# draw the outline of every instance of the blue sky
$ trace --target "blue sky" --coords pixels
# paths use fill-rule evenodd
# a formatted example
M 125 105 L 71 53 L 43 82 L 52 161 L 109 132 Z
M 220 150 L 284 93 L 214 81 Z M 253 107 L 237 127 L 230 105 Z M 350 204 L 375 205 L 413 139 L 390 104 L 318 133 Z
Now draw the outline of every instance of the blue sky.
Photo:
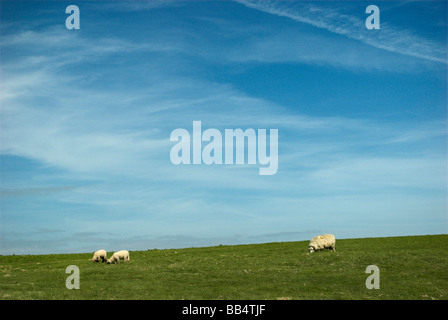
M 141 250 L 229 244 L 306 240 L 317 234 L 332 233 L 338 238 L 374 237 L 447 233 L 447 113 L 447 3 L 443 1 L 375 1 L 380 10 L 381 30 L 366 29 L 366 1 L 243 1 L 49 2 L 1 1 L 0 47 L 1 77 L 0 167 L 1 175 L 0 254 L 31 254 L 89 252 L 102 248 L 109 250 Z M 278 129 L 278 172 L 271 176 L 260 176 L 255 165 L 172 165 L 170 133 L 178 127 L 192 132 L 192 121 L 202 121 L 202 129 Z M 66 6 L 76 4 L 80 10 L 80 30 L 69 30 L 65 28 Z

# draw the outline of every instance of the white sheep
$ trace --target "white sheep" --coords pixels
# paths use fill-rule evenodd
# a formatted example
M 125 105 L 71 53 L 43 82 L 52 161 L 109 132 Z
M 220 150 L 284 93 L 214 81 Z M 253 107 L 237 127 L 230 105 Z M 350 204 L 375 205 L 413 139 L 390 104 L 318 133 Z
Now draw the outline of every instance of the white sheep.
M 106 260 L 108 264 L 113 263 L 120 263 L 120 259 L 124 259 L 124 262 L 128 262 L 130 261 L 129 252 L 126 250 L 123 250 L 116 252 L 112 255 L 110 259 Z
M 324 235 L 319 235 L 315 237 L 310 241 L 309 246 L 309 252 L 311 253 L 318 250 L 331 249 L 329 250 L 335 251 L 335 236 L 331 234 L 326 234 Z
M 106 251 L 102 249 L 103 250 L 99 250 L 95 252 L 94 253 L 92 260 L 91 258 L 90 260 L 94 262 L 99 262 L 100 258 L 103 262 L 107 261 L 107 253 Z

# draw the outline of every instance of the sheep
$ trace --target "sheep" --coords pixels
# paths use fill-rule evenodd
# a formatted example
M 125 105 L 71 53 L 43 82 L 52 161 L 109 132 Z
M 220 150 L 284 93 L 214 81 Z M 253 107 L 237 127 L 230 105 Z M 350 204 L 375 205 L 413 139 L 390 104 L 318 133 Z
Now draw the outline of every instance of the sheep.
M 319 235 L 315 237 L 310 241 L 309 246 L 309 252 L 311 253 L 318 250 L 329 249 L 332 251 L 335 251 L 335 236 L 331 234 L 326 234 L 324 235 Z
M 115 252 L 107 261 L 108 264 L 115 263 L 120 263 L 120 259 L 124 259 L 124 262 L 130 262 L 129 253 L 127 250 L 120 250 L 122 251 Z
M 89 261 L 98 262 L 101 258 L 102 262 L 108 261 L 107 260 L 107 252 L 103 249 L 95 252 L 94 253 L 93 258 Z

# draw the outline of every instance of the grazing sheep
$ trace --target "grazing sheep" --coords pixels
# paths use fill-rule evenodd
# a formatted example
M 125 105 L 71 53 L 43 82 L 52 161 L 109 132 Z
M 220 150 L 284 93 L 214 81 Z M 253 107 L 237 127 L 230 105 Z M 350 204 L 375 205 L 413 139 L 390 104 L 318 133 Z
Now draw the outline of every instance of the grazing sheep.
M 107 261 L 107 252 L 104 250 L 99 250 L 95 252 L 92 259 L 89 259 L 94 262 L 99 262 L 100 258 L 103 262 Z
M 129 253 L 127 250 L 122 250 L 117 252 L 116 252 L 112 255 L 110 259 L 106 260 L 108 264 L 113 263 L 120 263 L 120 259 L 124 259 L 124 262 L 130 262 Z
M 309 246 L 309 252 L 311 253 L 318 250 L 331 249 L 329 250 L 335 251 L 335 236 L 331 234 L 326 234 L 324 235 L 320 235 L 315 237 L 310 241 Z

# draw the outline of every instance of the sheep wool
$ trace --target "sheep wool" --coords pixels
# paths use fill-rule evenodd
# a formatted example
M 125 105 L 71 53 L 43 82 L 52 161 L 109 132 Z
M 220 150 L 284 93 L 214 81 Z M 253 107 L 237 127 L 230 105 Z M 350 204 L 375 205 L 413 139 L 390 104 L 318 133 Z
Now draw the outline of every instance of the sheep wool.
M 309 252 L 311 253 L 318 250 L 330 249 L 331 251 L 335 251 L 335 236 L 331 234 L 326 234 L 324 235 L 319 235 L 315 237 L 310 241 L 309 246 Z
M 103 262 L 107 261 L 107 253 L 106 251 L 102 249 L 103 250 L 99 250 L 95 252 L 94 253 L 93 258 L 90 260 L 94 262 L 99 262 L 100 258 Z
M 130 260 L 129 252 L 126 250 L 123 250 L 116 252 L 112 255 L 110 259 L 106 260 L 108 264 L 113 263 L 120 263 L 120 259 L 124 259 L 124 262 L 129 262 Z

